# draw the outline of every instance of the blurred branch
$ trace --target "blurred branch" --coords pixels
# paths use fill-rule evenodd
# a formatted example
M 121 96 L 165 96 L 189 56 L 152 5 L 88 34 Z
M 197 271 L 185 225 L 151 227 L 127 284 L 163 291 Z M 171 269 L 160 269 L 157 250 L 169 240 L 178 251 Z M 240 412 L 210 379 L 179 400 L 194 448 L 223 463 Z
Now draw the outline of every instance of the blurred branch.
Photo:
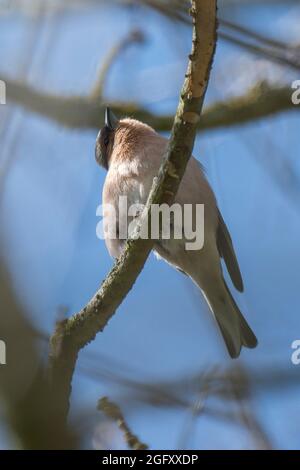
M 0 131 L 1 151 L 0 180 L 0 190 L 3 195 L 7 178 L 7 175 L 18 157 L 17 147 L 19 139 L 15 138 L 20 130 L 22 119 L 16 117 L 11 107 L 7 107 L 6 111 L 2 119 Z M 44 14 L 43 9 L 41 9 L 38 15 L 33 18 L 28 32 L 22 40 L 22 50 L 17 60 L 17 73 L 20 81 L 26 82 L 30 69 L 34 60 L 39 43 L 38 39 L 42 34 L 45 28 L 47 22 L 47 18 Z M 13 132 L 10 131 L 14 122 Z
M 220 25 L 227 27 L 233 32 L 245 35 L 247 37 L 255 40 L 261 42 L 263 47 L 258 47 L 248 42 L 235 37 L 231 34 L 227 34 L 220 31 L 219 37 L 251 52 L 264 57 L 269 60 L 274 61 L 293 68 L 299 71 L 300 65 L 300 61 L 299 54 L 295 59 L 287 57 L 292 53 L 298 52 L 294 47 L 277 40 L 274 40 L 243 26 L 224 20 L 220 20 Z M 184 24 L 190 24 L 190 19 L 187 13 L 189 4 L 187 0 L 113 0 L 114 3 L 122 6 L 135 5 L 150 8 L 173 21 L 178 21 Z M 70 0 L 62 2 L 58 0 L 54 1 L 27 0 L 27 2 L 22 2 L 22 12 L 26 14 L 26 11 L 37 14 L 41 12 L 47 13 L 52 10 L 57 11 L 67 8 L 89 7 L 107 3 L 103 0 Z M 251 0 L 228 0 L 219 3 L 229 6 L 232 3 L 247 4 Z M 270 3 L 280 2 L 284 3 L 283 0 L 269 0 Z M 279 48 L 281 50 L 278 55 L 274 49 Z M 16 4 L 12 8 L 18 9 Z M 271 46 L 271 50 L 267 49 Z M 295 3 L 299 0 L 294 0 Z
M 1 265 L 0 278 L 0 296 L 1 300 L 0 323 L 1 340 L 5 342 L 7 349 L 7 365 L 1 365 L 0 384 L 0 393 L 5 402 L 6 416 L 6 423 L 19 441 L 17 445 L 24 449 L 64 449 L 76 447 L 77 440 L 73 431 L 68 428 L 57 412 L 57 407 L 60 397 L 56 394 L 50 393 L 46 376 L 36 345 L 36 336 L 14 295 L 7 273 Z
M 177 379 L 153 383 L 140 383 L 123 376 L 124 372 L 131 375 L 140 376 L 140 372 L 121 361 L 115 359 L 106 354 L 89 350 L 85 350 L 82 357 L 83 360 L 79 365 L 80 372 L 90 379 L 104 381 L 125 386 L 129 388 L 147 389 L 152 388 L 155 393 L 158 389 L 168 391 L 172 390 L 178 392 L 178 396 L 186 391 L 188 387 L 197 388 L 203 377 L 209 378 L 212 377 L 214 382 L 216 377 L 218 381 L 223 381 L 228 373 L 215 366 L 207 371 L 200 371 L 196 373 L 182 376 Z M 246 372 L 251 388 L 255 387 L 259 391 L 271 390 L 275 392 L 282 387 L 283 382 L 286 389 L 300 386 L 300 378 L 297 368 L 293 367 L 286 368 L 286 364 L 278 364 L 274 368 L 272 363 L 268 362 L 254 368 L 248 366 Z M 37 340 L 47 344 L 51 338 L 48 334 L 31 326 L 31 330 Z M 231 374 L 231 382 L 236 378 L 235 374 Z M 122 370 L 122 374 L 118 373 Z
M 0 77 L 7 84 L 7 100 L 52 120 L 69 128 L 92 129 L 100 129 L 104 124 L 103 118 L 106 105 L 100 99 L 96 101 L 90 97 L 81 97 L 77 96 L 67 97 L 41 92 L 30 86 L 2 75 Z M 290 87 L 273 87 L 265 83 L 258 83 L 242 96 L 230 98 L 226 101 L 217 102 L 205 108 L 198 125 L 198 130 L 207 130 L 244 124 L 262 118 L 286 111 L 295 111 L 299 109 L 291 101 L 292 91 Z M 136 119 L 146 122 L 158 131 L 170 131 L 173 120 L 171 115 L 159 116 L 154 114 L 133 103 L 110 102 L 110 104 L 116 113 L 122 116 L 134 115 Z
M 124 38 L 119 41 L 108 53 L 104 60 L 100 69 L 98 78 L 91 92 L 90 97 L 92 101 L 97 100 L 102 98 L 105 81 L 110 70 L 113 64 L 117 59 L 122 52 L 129 46 L 135 43 L 142 43 L 146 40 L 142 32 L 138 30 L 133 30 Z
M 118 406 L 107 398 L 108 397 L 104 397 L 99 400 L 97 408 L 104 413 L 108 417 L 117 423 L 120 429 L 124 434 L 124 436 L 129 448 L 135 450 L 139 450 L 148 449 L 148 446 L 140 441 L 138 437 L 134 434 L 133 434 L 125 420 L 119 406 Z
M 192 52 L 189 57 L 188 68 L 181 93 L 178 107 L 175 117 L 172 132 L 164 158 L 157 177 L 154 181 L 146 206 L 141 218 L 141 224 L 149 217 L 151 204 L 172 203 L 177 191 L 193 149 L 197 126 L 200 116 L 207 87 L 216 44 L 216 0 L 192 0 L 192 7 L 190 12 L 193 18 L 193 39 Z M 138 232 L 140 225 L 133 237 L 128 240 L 122 253 L 97 292 L 87 305 L 78 313 L 67 320 L 58 324 L 50 343 L 50 376 L 54 390 L 64 397 L 60 409 L 61 416 L 66 417 L 68 412 L 72 378 L 74 371 L 79 351 L 95 338 L 96 334 L 102 331 L 130 290 L 142 269 L 153 246 L 154 240 L 138 238 Z
M 283 43 L 269 38 L 264 35 L 257 33 L 250 29 L 227 21 L 219 20 L 220 26 L 227 27 L 233 32 L 238 33 L 262 43 L 263 44 L 259 46 L 248 42 L 244 39 L 239 38 L 219 30 L 219 38 L 225 40 L 250 52 L 263 57 L 271 61 L 288 66 L 298 71 L 300 70 L 300 62 L 299 53 L 295 47 Z M 190 19 L 187 13 L 187 1 L 167 0 L 132 0 L 128 3 L 141 4 L 154 10 L 163 15 L 171 20 L 181 22 L 185 24 L 190 24 Z
M 243 39 L 235 37 L 230 34 L 222 32 L 220 35 L 221 38 L 233 44 L 245 49 L 254 54 L 259 55 L 274 62 L 278 63 L 282 65 L 285 65 L 299 72 L 300 70 L 300 62 L 299 58 L 288 58 L 287 54 L 283 54 L 275 50 L 271 49 L 267 49 L 259 45 L 253 44 L 247 42 Z
M 233 396 L 233 400 L 235 400 L 239 408 L 239 417 L 242 424 L 249 431 L 253 437 L 257 447 L 261 450 L 272 450 L 272 445 L 267 435 L 252 410 L 250 411 L 248 406 L 250 393 L 250 384 L 245 370 L 240 367 L 235 367 L 228 376 L 229 386 Z
M 204 414 L 204 410 L 206 409 L 206 400 L 209 394 L 210 390 L 210 385 L 211 377 L 213 377 L 215 370 L 213 369 L 206 374 L 204 373 L 201 379 L 201 384 L 200 389 L 197 394 L 196 400 L 194 400 L 193 404 L 188 409 L 188 414 L 186 423 L 181 432 L 178 442 L 178 449 L 187 449 L 187 442 L 188 438 L 193 432 L 193 428 L 196 423 L 196 419 L 201 415 Z
M 265 368 L 259 373 L 243 368 L 238 364 L 222 370 L 218 367 L 208 368 L 194 376 L 182 377 L 166 382 L 157 383 L 136 381 L 120 375 L 108 376 L 102 373 L 96 365 L 94 372 L 84 369 L 84 373 L 94 380 L 98 378 L 102 381 L 108 379 L 130 391 L 126 392 L 121 392 L 118 399 L 129 408 L 133 405 L 135 414 L 138 408 L 138 404 L 174 409 L 187 410 L 188 414 L 187 419 L 181 431 L 178 445 L 179 449 L 188 448 L 188 438 L 194 434 L 194 428 L 197 418 L 203 415 L 207 418 L 224 421 L 240 426 L 249 432 L 253 438 L 255 447 L 259 449 L 273 449 L 270 439 L 257 418 L 254 410 L 251 406 L 252 387 L 256 387 L 256 374 L 265 378 Z M 282 392 L 282 382 L 279 378 L 277 385 Z M 268 382 L 267 386 L 273 385 Z M 297 376 L 297 386 L 299 381 Z
M 249 397 L 249 390 L 242 386 L 238 374 L 234 374 L 234 368 L 232 367 L 225 369 L 210 368 L 198 371 L 194 374 L 184 375 L 170 380 L 142 382 L 131 377 L 141 376 L 138 371 L 125 374 L 123 364 L 119 364 L 114 366 L 110 365 L 108 370 L 103 367 L 104 362 L 101 355 L 97 361 L 97 354 L 92 364 L 85 351 L 84 356 L 85 359 L 84 364 L 80 363 L 78 367 L 81 374 L 93 381 L 100 381 L 116 385 L 128 391 L 121 394 L 136 404 L 137 401 L 157 406 L 176 406 L 181 408 L 190 406 L 189 400 L 189 396 L 202 391 L 203 383 L 203 377 L 206 377 L 206 383 L 209 387 L 210 394 L 229 400 L 233 400 L 232 393 L 229 392 L 227 384 L 229 374 L 230 376 L 230 382 L 237 387 L 245 399 Z M 247 367 L 247 375 L 249 386 L 258 393 L 265 392 L 282 392 L 283 383 L 285 390 L 290 390 L 295 387 L 299 387 L 300 380 L 298 371 L 294 367 L 287 368 L 283 365 L 279 368 L 274 368 L 268 363 L 259 367 L 251 368 Z
M 223 19 L 219 21 L 220 25 L 221 25 L 235 31 L 245 35 L 262 43 L 271 47 L 274 47 L 282 49 L 286 51 L 287 47 L 288 47 L 287 44 L 281 41 L 270 38 L 262 34 L 250 29 L 240 25 L 227 20 Z
M 0 12 L 4 11 L 15 11 L 20 12 L 23 14 L 31 15 L 39 13 L 41 8 L 43 8 L 48 12 L 55 12 L 67 9 L 76 9 L 79 7 L 88 7 L 100 4 L 105 4 L 108 0 L 38 0 L 14 1 L 6 0 L 2 8 L 0 8 Z M 296 4 L 300 0 L 219 0 L 219 7 L 223 9 L 227 8 L 231 9 L 236 6 L 243 7 L 253 6 L 253 4 L 265 5 L 282 4 Z M 180 2 L 182 7 L 187 6 L 187 1 L 177 0 L 114 0 L 115 3 L 127 6 L 128 4 L 137 3 L 156 3 L 163 9 L 165 4 L 167 5 L 171 2 L 179 4 Z

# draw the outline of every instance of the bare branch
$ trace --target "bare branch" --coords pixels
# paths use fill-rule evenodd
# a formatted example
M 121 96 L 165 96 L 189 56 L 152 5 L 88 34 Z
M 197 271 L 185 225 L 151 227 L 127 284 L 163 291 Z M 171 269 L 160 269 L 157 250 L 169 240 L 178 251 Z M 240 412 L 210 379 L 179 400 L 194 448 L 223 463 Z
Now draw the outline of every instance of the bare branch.
M 118 425 L 120 429 L 124 434 L 124 436 L 129 448 L 135 450 L 139 450 L 148 449 L 148 446 L 140 441 L 138 437 L 134 434 L 133 434 L 125 420 L 123 415 L 119 406 L 114 403 L 106 397 L 99 400 L 97 408 L 104 413 L 108 417 L 115 421 Z
M 261 47 L 250 43 L 245 40 L 226 33 L 222 31 L 219 32 L 219 38 L 230 42 L 235 45 L 243 48 L 254 54 L 262 56 L 268 60 L 288 66 L 298 71 L 300 68 L 300 60 L 298 51 L 292 46 L 271 39 L 261 34 L 255 32 L 250 29 L 243 26 L 237 25 L 231 22 L 220 20 L 219 25 L 227 27 L 232 31 L 237 32 L 262 43 Z M 170 0 L 166 1 L 158 0 L 131 0 L 131 3 L 141 3 L 145 6 L 150 8 L 158 12 L 171 20 L 180 22 L 186 24 L 190 24 L 190 19 L 187 13 L 186 7 L 187 3 L 186 1 L 178 1 Z
M 285 43 L 276 39 L 270 38 L 264 35 L 253 30 L 232 22 L 227 20 L 223 19 L 219 21 L 220 25 L 221 25 L 235 31 L 245 35 L 268 46 L 283 49 L 285 52 L 289 46 Z
M 221 32 L 220 37 L 225 40 L 242 48 L 247 50 L 252 53 L 259 55 L 278 64 L 285 65 L 299 72 L 300 68 L 300 62 L 299 58 L 290 58 L 287 53 L 278 52 L 276 49 L 271 49 L 262 47 L 262 46 L 250 43 L 238 37 L 234 37 L 232 34 Z
M 241 366 L 234 368 L 228 376 L 228 385 L 233 396 L 233 399 L 238 406 L 239 419 L 241 423 L 252 435 L 258 449 L 265 450 L 272 450 L 272 445 L 270 439 L 264 431 L 259 421 L 256 417 L 254 411 L 249 409 L 250 385 L 247 375 L 244 369 Z
M 97 80 L 91 92 L 90 97 L 93 102 L 101 98 L 103 94 L 104 84 L 110 69 L 121 53 L 129 46 L 135 43 L 142 43 L 146 40 L 142 32 L 138 30 L 132 30 L 126 37 L 121 39 L 108 53 L 104 60 L 100 69 L 99 75 Z

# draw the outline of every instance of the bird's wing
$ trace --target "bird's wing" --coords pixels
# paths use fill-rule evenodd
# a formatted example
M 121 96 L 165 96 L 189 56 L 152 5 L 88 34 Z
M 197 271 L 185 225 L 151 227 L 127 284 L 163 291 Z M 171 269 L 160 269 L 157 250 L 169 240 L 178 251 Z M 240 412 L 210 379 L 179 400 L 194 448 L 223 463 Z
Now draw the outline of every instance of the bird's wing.
M 242 278 L 237 259 L 235 253 L 231 237 L 226 225 L 220 212 L 218 210 L 219 221 L 217 229 L 217 245 L 220 256 L 224 259 L 227 268 L 231 278 L 234 285 L 238 291 L 242 292 L 244 288 Z

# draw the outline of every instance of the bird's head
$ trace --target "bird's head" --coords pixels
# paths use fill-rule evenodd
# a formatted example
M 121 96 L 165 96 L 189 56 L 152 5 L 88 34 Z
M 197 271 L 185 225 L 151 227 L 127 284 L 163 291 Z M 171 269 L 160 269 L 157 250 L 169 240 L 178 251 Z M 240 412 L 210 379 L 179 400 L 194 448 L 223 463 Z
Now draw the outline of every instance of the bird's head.
M 143 151 L 143 150 L 152 139 L 158 137 L 158 134 L 149 126 L 139 121 L 128 118 L 118 120 L 111 110 L 107 106 L 105 113 L 105 125 L 99 132 L 96 140 L 95 155 L 97 163 L 106 169 L 108 169 L 110 164 L 113 160 L 123 161 L 131 158 L 134 153 Z
M 95 155 L 96 160 L 98 164 L 108 170 L 108 164 L 114 143 L 115 134 L 117 129 L 119 125 L 119 121 L 108 107 L 107 107 L 105 111 L 105 124 L 103 128 L 99 132 L 96 140 Z

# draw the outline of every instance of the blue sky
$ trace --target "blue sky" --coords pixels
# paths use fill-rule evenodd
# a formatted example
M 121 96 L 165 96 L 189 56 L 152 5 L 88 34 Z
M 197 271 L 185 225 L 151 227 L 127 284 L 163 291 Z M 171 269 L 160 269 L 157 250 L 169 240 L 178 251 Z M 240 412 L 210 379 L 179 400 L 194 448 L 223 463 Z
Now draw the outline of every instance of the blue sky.
M 72 314 L 85 305 L 113 264 L 102 242 L 96 238 L 96 209 L 100 201 L 105 172 L 96 165 L 94 158 L 95 131 L 66 130 L 59 125 L 9 104 L 0 108 L 0 120 L 9 124 L 2 138 L 1 163 L 12 158 L 1 209 L 2 242 L 16 290 L 32 321 L 44 331 L 51 333 L 59 309 L 63 306 Z M 203 163 L 234 241 L 246 287 L 245 294 L 235 296 L 259 339 L 259 348 L 243 352 L 239 361 L 246 366 L 267 373 L 277 367 L 286 370 L 294 367 L 290 361 L 292 341 L 300 338 L 299 310 L 299 180 L 299 112 L 292 112 L 247 125 L 201 134 L 197 139 L 194 154 Z M 145 31 L 147 43 L 143 46 L 131 46 L 110 70 L 105 91 L 105 99 L 136 99 L 156 112 L 174 112 L 190 46 L 190 32 L 188 28 L 172 25 L 154 13 L 103 6 L 48 17 L 36 31 L 38 42 L 34 41 L 33 19 L 14 13 L 0 17 L 1 71 L 14 78 L 22 72 L 25 46 L 32 47 L 26 80 L 40 89 L 65 94 L 86 94 L 91 87 L 102 59 L 111 45 L 137 25 Z M 116 361 L 116 370 L 123 370 L 140 381 L 156 381 L 184 376 L 217 365 L 223 369 L 231 364 L 209 311 L 196 289 L 185 277 L 151 255 L 135 286 L 101 335 L 80 354 L 79 364 L 84 365 L 85 356 L 92 353 Z M 299 77 L 296 73 L 252 56 L 244 51 L 219 41 L 206 103 L 234 94 L 240 94 L 265 75 L 273 82 L 289 84 Z M 254 382 L 251 405 L 277 448 L 298 448 L 300 402 L 295 389 L 286 389 L 285 384 L 277 390 L 257 390 Z M 125 404 L 125 414 L 134 431 L 153 448 L 177 448 L 188 411 L 148 406 L 136 408 Z M 231 19 L 283 40 L 296 41 L 300 15 L 300 6 L 283 2 L 276 6 L 235 7 Z M 242 448 L 254 446 L 246 432 L 231 424 L 215 421 L 203 416 L 197 421 L 192 435 L 184 445 L 191 448 Z M 99 397 L 106 395 L 118 401 L 124 390 L 115 384 L 86 376 L 78 371 L 74 379 L 73 405 L 93 410 Z M 87 435 L 86 446 L 91 447 L 92 431 Z M 291 190 L 294 179 L 297 183 L 295 191 Z M 224 18 L 228 13 L 226 9 L 221 12 Z

